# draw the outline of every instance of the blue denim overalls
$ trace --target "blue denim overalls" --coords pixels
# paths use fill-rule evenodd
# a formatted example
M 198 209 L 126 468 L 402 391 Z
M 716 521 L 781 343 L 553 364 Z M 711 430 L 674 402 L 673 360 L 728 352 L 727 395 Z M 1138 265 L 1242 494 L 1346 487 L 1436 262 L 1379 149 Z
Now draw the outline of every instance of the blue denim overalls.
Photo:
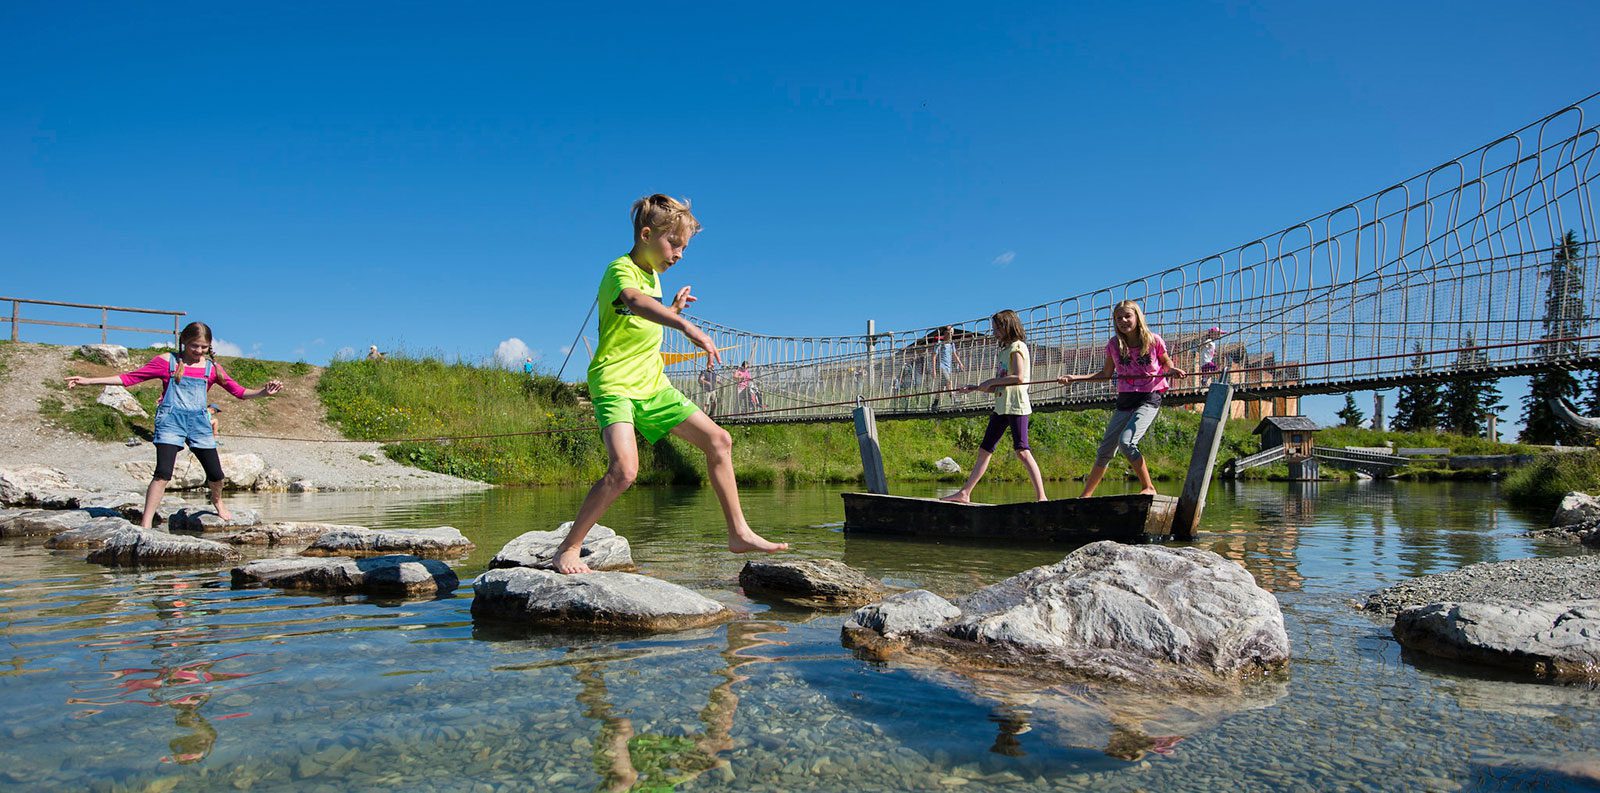
M 178 355 L 169 354 L 170 374 L 165 392 L 156 412 L 154 423 L 154 443 L 182 446 L 186 443 L 190 448 L 213 449 L 217 446 L 207 407 L 207 395 L 213 364 L 209 358 L 204 360 L 204 374 L 199 377 L 178 377 L 179 368 L 183 365 Z

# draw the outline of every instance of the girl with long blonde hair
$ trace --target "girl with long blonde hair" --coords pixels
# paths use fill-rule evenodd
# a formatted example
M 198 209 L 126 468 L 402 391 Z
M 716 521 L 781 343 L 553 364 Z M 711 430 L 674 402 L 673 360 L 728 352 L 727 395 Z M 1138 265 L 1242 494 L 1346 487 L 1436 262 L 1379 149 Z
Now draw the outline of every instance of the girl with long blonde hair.
M 1164 339 L 1150 330 L 1141 307 L 1134 300 L 1123 300 L 1114 307 L 1112 314 L 1113 337 L 1107 344 L 1105 362 L 1101 372 L 1084 375 L 1064 375 L 1056 379 L 1061 384 L 1115 378 L 1117 386 L 1117 402 L 1080 498 L 1092 496 L 1112 458 L 1120 449 L 1141 483 L 1141 494 L 1155 495 L 1156 489 L 1138 445 L 1157 415 L 1162 396 L 1169 388 L 1169 379 L 1183 378 L 1187 373 L 1171 364 Z

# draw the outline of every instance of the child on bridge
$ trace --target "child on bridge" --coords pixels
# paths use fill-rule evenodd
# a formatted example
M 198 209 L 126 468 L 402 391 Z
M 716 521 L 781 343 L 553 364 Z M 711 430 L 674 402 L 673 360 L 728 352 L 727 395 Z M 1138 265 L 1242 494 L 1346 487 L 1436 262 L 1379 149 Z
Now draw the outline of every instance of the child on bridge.
M 141 522 L 141 528 L 152 528 L 157 508 L 172 477 L 177 456 L 186 443 L 204 468 L 212 506 L 225 521 L 233 518 L 221 499 L 225 476 L 220 463 L 213 421 L 209 411 L 206 394 L 211 384 L 219 384 L 237 399 L 251 399 L 280 393 L 283 383 L 274 379 L 258 389 L 247 390 L 236 382 L 210 357 L 213 341 L 212 331 L 205 323 L 191 322 L 180 332 L 178 352 L 159 354 L 138 370 L 119 375 L 100 377 L 71 376 L 65 379 L 68 389 L 82 385 L 111 385 L 130 386 L 152 379 L 162 379 L 164 388 L 154 419 L 154 444 L 158 455 L 152 480 L 148 487 Z
M 740 506 L 731 455 L 732 437 L 668 382 L 660 352 L 664 326 L 676 329 L 707 354 L 710 366 L 720 363 L 720 353 L 708 335 L 680 315 L 695 300 L 688 285 L 679 289 L 670 305 L 663 305 L 659 276 L 680 260 L 690 239 L 702 229 L 687 204 L 659 193 L 639 199 L 632 207 L 634 237 L 631 251 L 608 264 L 599 286 L 599 342 L 588 371 L 589 390 L 609 459 L 607 474 L 590 489 L 552 564 L 562 574 L 592 572 L 581 559 L 583 538 L 621 493 L 630 487 L 637 476 L 638 454 L 634 430 L 652 444 L 670 433 L 704 451 L 712 486 L 721 504 L 727 524 L 729 550 L 735 553 L 783 551 L 788 544 L 769 542 L 750 529 Z
M 984 475 L 994 452 L 1006 430 L 1010 428 L 1014 448 L 1034 487 L 1036 500 L 1046 501 L 1041 472 L 1031 453 L 1028 434 L 1029 416 L 1032 412 L 1027 385 L 1031 371 L 1029 350 L 1025 342 L 1026 334 L 1018 315 L 1013 310 L 1002 310 L 991 317 L 991 328 L 1000 347 L 1000 361 L 995 376 L 976 385 L 963 386 L 960 390 L 964 393 L 979 391 L 995 393 L 995 405 L 969 477 L 960 489 L 942 500 L 969 503 L 973 489 Z
M 1139 478 L 1142 494 L 1153 495 L 1157 492 L 1138 445 L 1158 413 L 1162 396 L 1168 389 L 1168 378 L 1183 378 L 1187 374 L 1183 370 L 1172 366 L 1164 340 L 1148 328 L 1143 311 L 1136 301 L 1124 300 L 1115 305 L 1112 315 L 1114 337 L 1107 343 L 1105 362 L 1101 372 L 1084 375 L 1062 375 L 1056 379 L 1061 384 L 1115 378 L 1117 383 L 1117 402 L 1080 498 L 1090 497 L 1098 486 L 1114 454 L 1120 449 Z

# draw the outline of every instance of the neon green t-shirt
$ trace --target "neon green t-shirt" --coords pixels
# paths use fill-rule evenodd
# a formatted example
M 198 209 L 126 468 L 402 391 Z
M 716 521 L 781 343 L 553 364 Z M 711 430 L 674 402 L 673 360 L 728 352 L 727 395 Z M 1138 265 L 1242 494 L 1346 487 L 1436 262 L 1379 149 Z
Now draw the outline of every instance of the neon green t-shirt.
M 609 263 L 599 284 L 599 341 L 588 371 L 588 381 L 591 395 L 617 395 L 632 398 L 646 398 L 669 386 L 660 352 L 664 329 L 661 325 L 633 314 L 622 300 L 621 293 L 625 288 L 634 288 L 649 296 L 659 299 L 662 295 L 658 274 L 641 269 L 629 256 L 625 255 Z

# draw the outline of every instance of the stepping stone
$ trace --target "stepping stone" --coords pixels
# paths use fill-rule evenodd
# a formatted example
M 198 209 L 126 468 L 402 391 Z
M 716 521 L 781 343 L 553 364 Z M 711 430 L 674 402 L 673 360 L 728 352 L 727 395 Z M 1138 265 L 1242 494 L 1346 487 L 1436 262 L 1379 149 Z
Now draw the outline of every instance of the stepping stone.
M 0 517 L 0 537 L 15 536 L 49 536 L 80 527 L 97 518 L 122 516 L 112 510 L 98 509 L 44 510 L 28 510 L 13 514 L 9 517 Z
M 302 553 L 307 556 L 371 556 L 398 553 L 407 553 L 428 558 L 446 558 L 465 555 L 475 548 L 456 528 L 445 526 L 427 529 L 377 530 L 355 527 L 341 529 L 324 533 Z
M 89 553 L 86 561 L 112 566 L 163 566 L 235 562 L 241 559 L 241 554 L 227 545 L 210 540 L 136 528 L 128 528 L 117 532 L 108 537 L 102 547 Z
M 30 465 L 11 468 L 0 468 L 0 505 L 11 506 L 36 506 L 41 504 L 55 493 L 68 492 L 79 493 L 83 492 L 64 472 L 44 466 Z
M 261 521 L 259 511 L 248 508 L 232 509 L 233 520 L 223 520 L 213 508 L 184 507 L 171 514 L 166 520 L 170 531 L 199 532 L 214 532 L 243 527 L 259 525 Z
M 364 530 L 364 527 L 350 525 L 307 522 L 275 522 L 252 527 L 218 539 L 236 545 L 255 545 L 268 546 L 291 545 L 307 545 L 326 533 L 335 531 L 356 530 Z
M 111 536 L 125 529 L 139 530 L 136 525 L 121 517 L 101 517 L 92 519 L 80 526 L 54 535 L 45 543 L 46 547 L 53 549 L 95 549 L 102 548 Z
M 750 561 L 740 570 L 739 581 L 746 592 L 775 596 L 783 600 L 804 605 L 859 606 L 884 598 L 892 591 L 880 581 L 873 579 L 856 569 L 836 560 L 820 559 L 816 560 L 790 560 L 771 562 Z
M 1555 602 L 1451 602 L 1435 603 L 1406 609 L 1398 615 L 1392 631 L 1395 637 L 1405 648 L 1439 657 L 1515 670 L 1543 677 L 1600 681 L 1600 598 Z
M 605 572 L 571 575 L 523 567 L 489 570 L 475 581 L 472 611 L 475 620 L 495 620 L 530 626 L 610 630 L 668 631 L 701 627 L 730 619 L 734 614 L 725 606 L 684 587 L 633 573 Z
M 893 640 L 909 634 L 925 634 L 962 615 L 960 609 L 934 593 L 919 589 L 896 594 L 877 603 L 858 609 L 846 624 L 845 630 L 847 637 L 853 629 L 865 629 Z
M 386 555 L 358 560 L 346 557 L 274 559 L 256 561 L 232 570 L 233 587 L 240 588 L 259 586 L 313 591 L 333 594 L 356 593 L 384 596 L 442 595 L 453 592 L 459 584 L 459 578 L 445 562 L 406 555 Z
M 553 531 L 531 531 L 521 535 L 507 543 L 488 565 L 492 569 L 522 567 L 538 569 L 552 569 L 557 546 L 566 536 L 572 525 L 570 520 Z M 630 546 L 627 540 L 608 527 L 596 524 L 585 537 L 579 556 L 593 570 L 628 568 L 633 566 Z

